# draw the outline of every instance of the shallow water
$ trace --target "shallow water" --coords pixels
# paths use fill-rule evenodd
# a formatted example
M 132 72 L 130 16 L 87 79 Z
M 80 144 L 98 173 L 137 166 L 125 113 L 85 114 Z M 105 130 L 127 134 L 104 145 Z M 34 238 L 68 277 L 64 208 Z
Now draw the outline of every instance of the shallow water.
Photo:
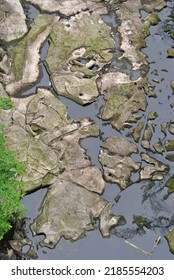
M 170 165 L 170 173 L 160 182 L 156 182 L 152 189 L 147 189 L 147 182 L 138 182 L 138 174 L 133 174 L 132 178 L 135 183 L 124 191 L 120 191 L 120 188 L 115 184 L 106 183 L 103 197 L 113 203 L 113 212 L 124 216 L 127 220 L 127 224 L 112 231 L 111 238 L 103 238 L 98 230 L 86 233 L 85 237 L 75 242 L 70 242 L 62 238 L 58 245 L 54 249 L 42 248 L 38 242 L 44 238 L 40 236 L 33 237 L 29 227 L 33 220 L 39 213 L 39 207 L 47 191 L 47 188 L 38 190 L 26 196 L 22 201 L 27 209 L 26 223 L 24 229 L 27 235 L 33 242 L 37 252 L 39 259 L 173 259 L 174 257 L 169 250 L 167 242 L 163 236 L 169 230 L 165 226 L 165 221 L 173 215 L 174 211 L 174 194 L 171 194 L 169 198 L 165 200 L 167 191 L 164 187 L 167 180 L 174 172 L 174 164 L 164 159 L 164 155 L 155 154 L 156 158 Z M 151 143 L 155 143 L 164 136 L 161 132 L 160 124 L 174 118 L 174 114 L 170 104 L 174 102 L 174 96 L 170 87 L 170 81 L 174 79 L 173 75 L 174 59 L 167 58 L 167 49 L 174 45 L 174 41 L 167 34 L 163 32 L 163 23 L 168 17 L 173 6 L 172 1 L 168 1 L 168 6 L 159 13 L 161 20 L 158 25 L 150 28 L 150 36 L 146 38 L 147 47 L 142 50 L 147 56 L 149 64 L 149 71 L 147 75 L 150 82 L 156 86 L 154 90 L 158 98 L 147 98 L 148 102 L 148 106 L 146 112 L 140 113 L 146 122 L 148 114 L 152 111 L 157 111 L 158 117 L 153 121 L 148 124 L 154 123 L 156 126 Z M 127 128 L 121 134 L 115 130 L 108 124 L 100 120 L 97 116 L 104 103 L 103 97 L 101 95 L 96 102 L 90 105 L 83 107 L 66 98 L 59 96 L 60 100 L 67 106 L 70 118 L 76 119 L 80 117 L 91 117 L 100 128 L 101 133 L 100 137 L 90 137 L 81 141 L 81 144 L 85 149 L 93 164 L 101 169 L 98 157 L 100 146 L 103 140 L 109 136 L 116 135 L 126 136 Z M 154 253 L 150 257 L 137 250 L 124 242 L 124 238 L 118 238 L 120 228 L 125 229 L 129 228 L 133 232 L 136 226 L 132 223 L 133 219 L 133 215 L 140 215 L 148 218 L 153 221 L 153 225 L 151 229 L 146 229 L 146 234 L 130 233 L 129 241 L 145 250 L 150 251 L 158 237 L 161 236 L 161 241 L 155 249 Z M 109 71 L 122 71 L 130 74 L 132 79 L 137 78 L 139 73 L 131 70 L 130 64 L 126 61 L 117 63 L 121 52 L 116 49 Z M 42 76 L 39 83 L 33 88 L 25 92 L 24 96 L 35 92 L 36 87 L 44 86 L 51 87 L 49 77 L 44 65 L 44 61 L 48 47 L 48 42 L 42 47 L 41 58 Z M 106 23 L 116 32 L 117 26 L 116 19 L 112 12 L 108 16 L 103 17 Z M 158 226 L 158 218 L 163 217 L 164 225 Z M 118 194 L 122 196 L 117 204 L 114 199 Z M 118 34 L 116 33 L 116 48 L 119 48 Z M 140 161 L 140 155 L 133 155 L 132 158 Z M 138 144 L 139 152 L 144 151 L 142 147 Z M 33 7 L 30 5 L 30 12 L 33 18 L 32 12 Z M 33 13 L 38 12 L 34 9 Z M 158 84 L 156 78 L 160 81 Z

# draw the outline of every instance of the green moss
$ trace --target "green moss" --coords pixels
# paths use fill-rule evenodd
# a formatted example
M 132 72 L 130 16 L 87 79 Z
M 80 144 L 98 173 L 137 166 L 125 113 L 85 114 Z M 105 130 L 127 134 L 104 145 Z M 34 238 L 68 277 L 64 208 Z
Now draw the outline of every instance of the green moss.
M 172 58 L 174 57 L 174 48 L 171 48 L 167 50 L 167 55 L 168 53 L 167 57 Z
M 167 140 L 165 143 L 166 152 L 167 151 L 174 151 L 174 140 Z
M 173 91 L 174 91 L 174 79 L 172 82 L 171 80 L 170 86 Z
M 174 162 L 174 154 L 171 154 L 171 153 L 167 155 L 166 156 L 165 158 L 170 161 L 173 162 Z
M 174 230 L 171 230 L 168 234 L 164 236 L 166 239 L 168 243 L 171 253 L 174 254 Z
M 38 37 L 47 27 L 49 25 L 53 22 L 53 18 L 52 16 L 43 14 L 44 15 L 38 15 L 35 19 L 31 26 L 31 28 L 29 32 L 16 46 L 11 49 L 10 50 L 8 54 L 9 56 L 13 61 L 12 66 L 12 70 L 15 76 L 16 80 L 20 80 L 22 77 L 23 69 L 25 62 L 26 54 L 28 47 L 29 49 L 31 45 Z
M 167 181 L 166 186 L 168 189 L 168 193 L 173 193 L 174 191 L 174 178 L 172 177 Z
M 142 216 L 134 215 L 133 216 L 133 224 L 134 222 L 137 226 L 144 227 L 145 227 L 149 229 L 151 228 L 151 222 L 146 218 Z
M 159 23 L 160 19 L 157 12 L 153 12 L 147 17 L 147 21 L 152 25 L 157 25 Z
M 115 200 L 116 203 L 118 203 L 121 197 L 121 195 L 117 195 L 114 200 Z
M 148 120 L 153 120 L 157 118 L 158 116 L 159 115 L 155 112 L 153 111 L 151 112 L 150 112 L 148 116 Z

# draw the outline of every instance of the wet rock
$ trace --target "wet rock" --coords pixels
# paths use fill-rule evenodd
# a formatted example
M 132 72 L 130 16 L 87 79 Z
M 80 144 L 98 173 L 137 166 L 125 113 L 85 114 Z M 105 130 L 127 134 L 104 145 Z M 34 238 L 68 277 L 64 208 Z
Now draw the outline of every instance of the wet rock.
M 118 30 L 121 36 L 121 48 L 124 52 L 120 59 L 124 57 L 130 60 L 132 64 L 134 70 L 140 69 L 143 65 L 147 65 L 147 61 L 145 55 L 141 52 L 141 48 L 146 46 L 145 42 L 145 38 L 149 35 L 149 28 L 150 24 L 156 24 L 158 17 L 154 10 L 159 10 L 166 6 L 166 2 L 162 0 L 158 0 L 151 2 L 136 0 L 128 0 L 124 2 L 116 12 L 116 13 L 119 18 L 121 22 L 120 26 L 119 26 Z M 154 12 L 143 20 L 141 20 L 140 10 L 144 10 L 148 12 Z
M 166 239 L 168 243 L 171 253 L 174 254 L 174 230 L 170 230 L 168 234 L 164 236 Z
M 157 152 L 162 154 L 164 151 L 164 150 L 163 146 L 161 142 L 157 142 L 159 143 L 155 143 L 153 146 L 153 147 L 155 150 Z
M 163 132 L 166 137 L 167 133 L 166 135 L 167 128 L 167 124 L 168 126 L 167 122 L 163 122 L 161 125 L 161 132 Z
M 64 15 L 68 16 L 73 15 L 80 12 L 88 10 L 91 11 L 89 12 L 102 8 L 103 12 L 104 11 L 103 6 L 98 0 L 43 0 L 29 0 L 25 1 L 28 2 L 39 7 L 42 11 L 53 12 L 59 12 Z
M 174 192 L 174 177 L 171 177 L 166 183 L 166 187 L 168 188 L 168 192 L 169 194 Z
M 136 163 L 131 159 L 130 155 L 133 153 L 137 153 L 138 151 L 136 145 L 131 142 L 125 139 L 115 136 L 111 136 L 113 137 L 108 137 L 101 146 L 104 150 L 101 150 L 99 156 L 99 160 L 102 165 L 104 173 L 104 176 L 105 180 L 113 183 L 117 183 L 122 189 L 124 189 L 129 186 L 132 182 L 130 179 L 132 172 L 138 171 L 141 165 L 140 163 Z
M 167 57 L 169 58 L 173 58 L 174 56 L 174 48 L 171 48 L 167 50 L 167 55 L 168 53 Z
M 174 81 L 171 81 L 170 86 L 173 91 L 174 91 Z
M 58 17 L 54 17 L 50 15 L 46 15 L 42 14 L 44 15 L 39 15 L 35 18 L 33 24 L 32 22 L 31 28 L 28 34 L 13 48 L 8 52 L 9 59 L 11 62 L 11 72 L 6 78 L 6 84 L 7 82 L 6 90 L 9 95 L 16 95 L 17 93 L 25 88 L 32 86 L 39 78 L 39 67 L 40 55 L 39 53 L 42 45 L 48 36 L 51 30 L 53 25 L 58 19 Z
M 150 149 L 150 141 L 152 138 L 153 134 L 149 126 L 147 125 L 146 124 L 146 128 L 145 128 L 143 137 L 141 142 L 141 146 L 145 149 Z
M 165 147 L 166 151 L 174 151 L 174 140 L 166 140 L 165 143 Z
M 55 89 L 59 94 L 71 99 L 80 104 L 85 104 L 93 102 L 99 94 L 97 89 L 96 80 L 98 76 L 98 72 L 102 69 L 103 66 L 110 62 L 112 58 L 111 49 L 114 48 L 114 41 L 111 37 L 110 32 L 110 28 L 101 20 L 100 16 L 96 13 L 89 14 L 88 12 L 84 12 L 72 17 L 68 20 L 62 19 L 59 23 L 55 24 L 50 35 L 50 46 L 46 60 L 47 67 L 53 84 Z
M 170 161 L 173 162 L 174 162 L 174 154 L 170 153 L 168 154 L 167 154 L 165 158 Z
M 171 120 L 169 126 L 169 132 L 172 134 L 174 134 L 174 120 Z
M 155 120 L 158 116 L 159 115 L 155 112 L 154 111 L 150 112 L 148 116 L 148 120 Z
M 120 130 L 124 128 L 128 123 L 132 121 L 133 116 L 136 121 L 140 118 L 135 114 L 140 110 L 145 110 L 147 106 L 146 97 L 144 93 L 141 90 L 142 85 L 147 84 L 147 78 L 140 78 L 135 81 L 131 81 L 129 76 L 123 73 L 109 73 L 104 75 L 99 83 L 100 90 L 104 94 L 104 98 L 106 102 L 100 113 L 99 117 L 104 120 L 109 120 L 115 129 Z
M 141 138 L 141 133 L 144 127 L 144 123 L 143 121 L 139 123 L 134 129 L 129 131 L 127 134 L 127 136 L 130 136 L 130 134 L 133 138 L 135 142 L 139 142 L 140 136 Z
M 46 237 L 40 244 L 47 247 L 54 248 L 57 243 L 63 235 L 67 239 L 76 240 L 84 236 L 85 232 L 97 228 L 96 219 L 100 219 L 102 221 L 100 224 L 100 229 L 103 235 L 108 236 L 110 227 L 112 227 L 119 224 L 120 216 L 114 216 L 110 211 L 111 205 L 97 194 L 91 192 L 70 181 L 62 180 L 58 179 L 51 187 L 48 192 L 47 196 L 43 203 L 42 207 L 42 211 L 41 215 L 37 217 L 31 227 L 33 234 L 37 234 L 44 233 Z
M 158 161 L 154 158 L 148 155 L 149 154 L 142 153 L 141 156 L 142 160 L 152 165 L 145 166 L 141 169 L 140 174 L 140 179 L 143 180 L 149 180 L 147 179 L 156 180 L 161 180 L 163 179 L 165 174 L 168 172 L 169 168 L 168 166 L 159 161 Z
M 14 1 L 8 0 L 1 0 L 0 3 L 0 38 L 2 41 L 9 42 L 20 38 L 26 34 L 28 30 L 27 28 L 26 21 L 26 17 L 24 13 L 23 9 L 19 0 L 12 0 Z

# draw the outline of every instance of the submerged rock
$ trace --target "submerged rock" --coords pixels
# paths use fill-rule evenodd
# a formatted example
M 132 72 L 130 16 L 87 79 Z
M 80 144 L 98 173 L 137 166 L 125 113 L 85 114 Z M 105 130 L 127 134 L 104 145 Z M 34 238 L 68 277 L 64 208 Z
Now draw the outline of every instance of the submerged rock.
M 11 73 L 7 75 L 6 80 L 7 85 L 6 90 L 9 95 L 16 95 L 20 91 L 26 88 L 31 86 L 38 80 L 39 76 L 39 66 L 40 56 L 39 52 L 44 42 L 47 38 L 51 30 L 53 25 L 58 19 L 58 17 L 54 17 L 50 15 L 39 15 L 35 18 L 33 24 L 32 22 L 31 28 L 28 34 L 14 47 L 8 52 L 9 60 L 11 63 Z
M 109 120 L 114 128 L 120 131 L 122 129 L 127 125 L 127 123 L 132 122 L 132 118 L 134 117 L 135 122 L 140 118 L 135 114 L 140 110 L 145 110 L 147 106 L 146 95 L 141 91 L 141 87 L 148 83 L 146 78 L 140 78 L 135 81 L 131 81 L 129 76 L 126 74 L 117 72 L 119 73 L 109 73 L 104 75 L 99 83 L 100 88 L 102 93 L 104 94 L 104 98 L 106 102 L 100 113 L 99 117 L 104 120 Z
M 42 212 L 35 220 L 31 227 L 33 234 L 45 234 L 45 239 L 39 243 L 46 247 L 54 248 L 61 237 L 72 240 L 76 240 L 84 236 L 85 232 L 91 230 L 95 229 L 97 226 L 96 220 L 99 219 L 100 223 L 99 227 L 101 232 L 104 236 L 108 236 L 110 228 L 119 224 L 124 218 L 120 216 L 114 216 L 111 212 L 111 204 L 102 198 L 97 194 L 93 193 L 82 187 L 77 184 L 67 180 L 57 179 L 55 183 L 49 189 L 47 196 L 42 205 Z
M 123 138 L 115 136 L 112 136 L 107 138 L 101 146 L 104 150 L 101 150 L 99 156 L 99 160 L 102 165 L 104 173 L 104 176 L 105 180 L 113 183 L 117 183 L 122 189 L 124 189 L 129 186 L 132 182 L 130 178 L 132 173 L 139 170 L 141 165 L 140 163 L 137 163 L 132 160 L 130 156 L 133 153 L 137 153 L 138 151 L 136 145 L 129 141 Z
M 110 28 L 105 24 L 97 13 L 93 13 L 83 12 L 67 20 L 63 19 L 56 24 L 54 26 L 50 35 L 50 47 L 46 59 L 46 64 L 53 84 L 55 89 L 59 94 L 69 98 L 80 104 L 85 104 L 93 102 L 99 94 L 96 83 L 96 80 L 98 76 L 98 72 L 102 69 L 103 66 L 110 62 L 112 58 L 111 49 L 114 48 L 114 41 L 111 37 L 110 32 Z
M 20 38 L 26 34 L 28 30 L 27 28 L 26 21 L 26 17 L 24 13 L 23 9 L 19 0 L 0 0 L 0 38 L 2 41 L 9 42 Z

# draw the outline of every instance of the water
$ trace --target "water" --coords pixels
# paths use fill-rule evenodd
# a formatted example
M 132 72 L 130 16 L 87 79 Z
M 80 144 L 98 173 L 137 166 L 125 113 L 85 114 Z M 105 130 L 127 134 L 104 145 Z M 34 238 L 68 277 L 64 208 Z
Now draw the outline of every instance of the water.
M 126 225 L 113 230 L 110 238 L 103 238 L 98 230 L 87 232 L 85 237 L 75 242 L 71 242 L 62 238 L 55 249 L 41 248 L 38 242 L 43 239 L 43 235 L 33 237 L 29 227 L 33 220 L 39 213 L 39 207 L 47 192 L 47 188 L 38 190 L 26 196 L 22 201 L 27 209 L 27 213 L 24 229 L 28 237 L 32 240 L 37 252 L 39 259 L 125 259 L 173 259 L 174 257 L 169 250 L 167 242 L 163 236 L 169 230 L 164 226 L 158 226 L 159 218 L 163 217 L 164 220 L 171 217 L 174 212 L 174 194 L 171 194 L 169 198 L 165 200 L 167 191 L 164 187 L 167 179 L 174 173 L 174 165 L 166 160 L 163 155 L 150 153 L 159 160 L 170 165 L 170 172 L 161 182 L 157 182 L 152 189 L 148 188 L 148 182 L 139 182 L 138 173 L 131 176 L 135 183 L 124 191 L 120 191 L 120 188 L 115 184 L 106 183 L 103 197 L 113 203 L 113 213 L 124 215 L 127 221 Z M 174 59 L 167 58 L 167 49 L 174 45 L 174 41 L 167 34 L 163 32 L 163 22 L 169 17 L 173 4 L 169 1 L 168 6 L 159 13 L 161 20 L 158 25 L 150 27 L 150 36 L 146 38 L 147 47 L 142 50 L 147 56 L 149 63 L 149 71 L 147 75 L 151 83 L 155 85 L 155 92 L 158 98 L 147 98 L 148 104 L 146 112 L 141 114 L 145 122 L 150 111 L 157 111 L 158 117 L 153 121 L 149 121 L 149 125 L 155 124 L 155 131 L 153 136 L 152 143 L 163 141 L 164 135 L 161 131 L 160 124 L 174 118 L 173 110 L 170 105 L 174 100 L 174 96 L 170 87 L 170 81 L 174 79 L 173 74 Z M 112 126 L 100 120 L 97 115 L 104 104 L 103 96 L 100 96 L 95 103 L 87 106 L 81 106 L 66 98 L 60 96 L 61 101 L 67 106 L 69 116 L 74 119 L 81 117 L 91 117 L 100 128 L 100 137 L 90 137 L 81 141 L 81 145 L 85 148 L 92 164 L 102 169 L 98 159 L 101 142 L 108 137 L 114 135 L 126 136 L 127 128 L 121 134 L 112 128 Z M 111 27 L 115 35 L 116 47 L 113 60 L 108 71 L 120 71 L 130 74 L 132 79 L 136 78 L 141 74 L 132 70 L 131 65 L 126 60 L 119 62 L 118 58 L 121 54 L 119 47 L 119 37 L 117 31 L 117 20 L 114 13 L 110 12 L 107 16 L 103 16 L 103 20 Z M 44 65 L 44 61 L 48 50 L 48 43 L 46 42 L 41 51 L 41 60 L 42 74 L 39 83 L 34 87 L 24 93 L 26 95 L 33 93 L 37 87 L 43 86 L 51 88 L 49 76 Z M 128 239 L 129 241 L 145 250 L 150 251 L 155 243 L 159 236 L 161 236 L 161 241 L 151 256 L 146 255 L 125 243 L 124 238 L 118 238 L 120 228 L 125 229 L 129 228 L 131 232 Z M 151 229 L 145 229 L 145 234 L 132 233 L 137 227 L 132 223 L 134 215 L 144 216 L 153 221 L 153 225 Z M 131 157 L 139 161 L 141 160 L 139 155 L 134 155 Z M 117 195 L 122 196 L 117 204 L 115 201 Z M 139 152 L 144 151 L 142 147 L 138 144 Z M 30 13 L 34 7 L 30 6 Z M 147 15 L 142 12 L 142 17 Z M 158 84 L 156 80 L 160 80 Z M 38 11 L 34 10 L 33 13 Z

